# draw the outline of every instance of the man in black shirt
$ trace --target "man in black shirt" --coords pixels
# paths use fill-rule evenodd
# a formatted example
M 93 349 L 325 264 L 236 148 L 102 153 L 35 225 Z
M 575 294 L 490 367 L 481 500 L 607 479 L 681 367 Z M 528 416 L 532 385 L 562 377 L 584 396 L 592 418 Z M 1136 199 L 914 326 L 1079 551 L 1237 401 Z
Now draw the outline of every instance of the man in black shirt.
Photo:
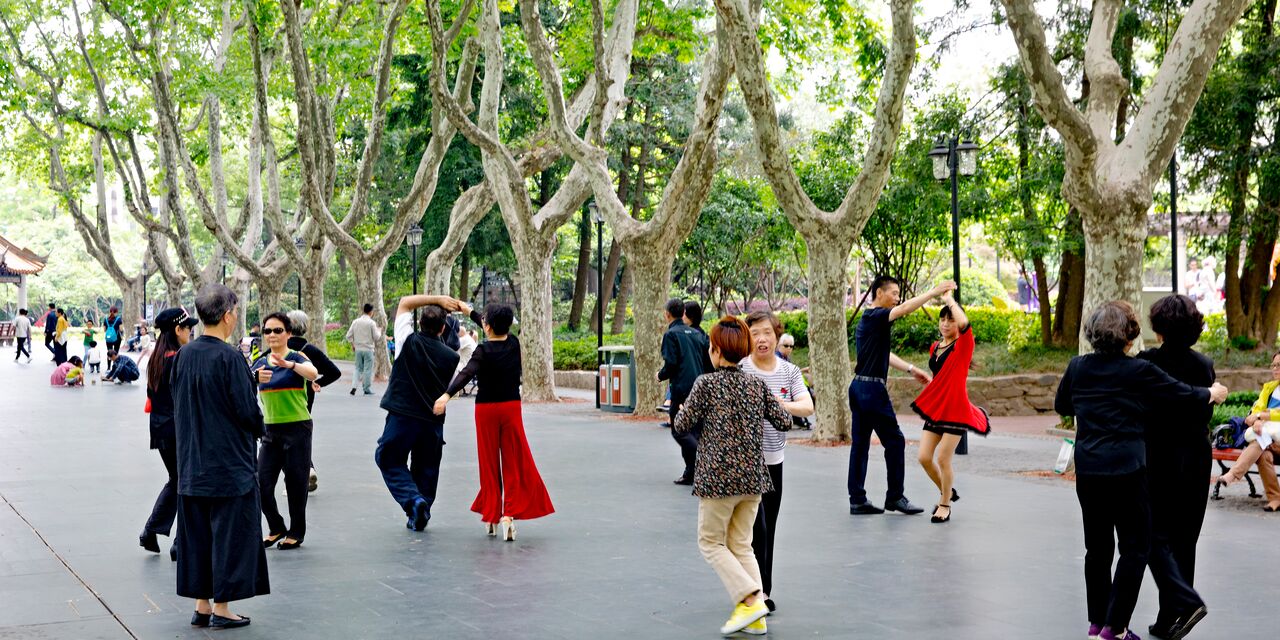
M 711 371 L 709 356 L 709 342 L 705 335 L 684 323 L 685 305 L 681 299 L 671 299 L 666 305 L 664 314 L 669 326 L 663 337 L 661 348 L 665 366 L 656 374 L 659 381 L 670 381 L 670 394 L 669 417 L 672 425 L 681 406 L 688 396 L 697 377 Z M 696 430 L 678 434 L 673 428 L 672 435 L 680 447 L 685 466 L 682 475 L 673 482 L 680 485 L 692 485 L 699 434 Z
M 909 502 L 904 493 L 905 459 L 905 439 L 899 427 L 887 389 L 888 370 L 890 366 L 910 374 L 925 385 L 933 378 L 928 372 L 918 369 L 891 353 L 891 328 L 894 321 L 920 308 L 929 300 L 957 288 L 953 281 L 944 282 L 928 292 L 900 304 L 900 286 L 895 278 L 880 275 L 871 283 L 872 305 L 863 312 L 855 333 L 857 359 L 854 378 L 848 391 L 851 414 L 851 449 L 848 479 L 850 513 L 854 515 L 878 514 L 888 510 L 910 515 L 921 513 L 922 509 Z M 865 486 L 870 440 L 873 431 L 882 443 L 888 475 L 888 484 L 884 510 L 867 501 Z
M 397 351 L 388 385 L 380 406 L 388 412 L 382 437 L 378 441 L 375 459 L 390 493 L 408 516 L 406 527 L 416 531 L 424 530 L 430 518 L 430 510 L 436 495 L 442 454 L 444 417 L 433 414 L 434 400 L 446 392 L 459 362 L 459 355 L 442 341 L 449 312 L 464 310 L 465 304 L 448 296 L 417 295 L 400 298 L 394 321 L 394 333 Z M 414 330 L 412 312 L 424 306 L 418 332 Z M 410 456 L 414 459 L 411 471 L 407 463 Z
M 270 593 L 262 536 L 256 462 L 256 440 L 264 434 L 263 419 L 249 367 L 239 351 L 226 342 L 237 323 L 237 296 L 225 286 L 216 283 L 201 290 L 196 299 L 196 309 L 205 329 L 202 336 L 184 346 L 173 358 L 170 382 L 173 396 L 178 474 L 177 595 L 196 599 L 196 611 L 191 622 L 196 627 L 231 628 L 249 625 L 249 618 L 230 613 L 227 603 Z

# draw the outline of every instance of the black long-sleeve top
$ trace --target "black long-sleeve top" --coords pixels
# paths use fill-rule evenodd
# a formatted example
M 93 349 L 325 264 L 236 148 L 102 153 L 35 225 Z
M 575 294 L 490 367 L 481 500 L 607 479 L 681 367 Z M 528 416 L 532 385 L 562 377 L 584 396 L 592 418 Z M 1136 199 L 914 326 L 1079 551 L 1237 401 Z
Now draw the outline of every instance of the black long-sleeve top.
M 670 381 L 672 401 L 678 404 L 687 398 L 696 379 L 703 374 L 711 372 L 708 350 L 710 342 L 702 333 L 684 324 L 682 320 L 676 320 L 670 324 L 662 339 L 661 348 L 664 365 L 657 375 L 660 381 Z
M 1075 462 L 1077 473 L 1084 475 L 1118 475 L 1138 471 L 1146 466 L 1145 434 L 1149 424 L 1159 434 L 1168 426 L 1151 422 L 1158 405 L 1177 403 L 1180 407 L 1198 403 L 1207 406 L 1210 396 L 1208 388 L 1195 387 L 1178 381 L 1150 362 L 1120 354 L 1093 353 L 1073 358 L 1065 371 L 1055 398 L 1055 412 L 1065 416 L 1075 416 L 1076 436 Z
M 160 369 L 155 382 L 155 390 L 151 386 L 151 380 L 148 380 L 147 395 L 150 405 L 149 423 L 150 431 L 150 449 L 165 449 L 175 446 L 174 403 L 169 377 L 177 350 L 164 354 Z
M 1149 435 L 1153 436 L 1148 439 L 1148 453 L 1155 449 L 1163 449 L 1165 444 L 1191 443 L 1204 444 L 1208 442 L 1208 426 L 1213 414 L 1213 406 L 1206 403 L 1169 401 L 1157 404 L 1151 416 L 1151 424 L 1156 426 Z M 1142 351 L 1137 357 L 1152 363 L 1174 378 L 1189 385 L 1200 387 L 1210 387 L 1216 380 L 1216 373 L 1212 359 L 1188 347 L 1173 347 L 1166 344 L 1158 348 Z
M 448 395 L 455 396 L 474 378 L 478 381 L 476 403 L 494 403 L 520 400 L 520 392 L 522 365 L 519 339 L 515 336 L 509 334 L 504 340 L 487 340 L 476 347 L 468 363 L 454 378 L 447 391 Z M 479 313 L 473 310 L 470 318 L 479 325 L 481 321 Z
M 249 493 L 257 484 L 256 459 L 256 439 L 264 434 L 263 417 L 257 398 L 257 386 L 243 357 L 237 349 L 215 337 L 204 335 L 185 345 L 173 358 L 170 382 L 173 396 L 177 449 L 178 489 L 179 495 L 213 497 L 238 497 Z
M 341 378 L 341 371 L 323 351 L 308 342 L 305 338 L 298 336 L 289 337 L 287 345 L 292 350 L 299 351 L 317 368 L 319 375 L 314 382 L 321 387 L 326 387 Z M 314 404 L 315 394 L 314 388 L 308 383 L 306 387 L 308 412 L 310 412 Z

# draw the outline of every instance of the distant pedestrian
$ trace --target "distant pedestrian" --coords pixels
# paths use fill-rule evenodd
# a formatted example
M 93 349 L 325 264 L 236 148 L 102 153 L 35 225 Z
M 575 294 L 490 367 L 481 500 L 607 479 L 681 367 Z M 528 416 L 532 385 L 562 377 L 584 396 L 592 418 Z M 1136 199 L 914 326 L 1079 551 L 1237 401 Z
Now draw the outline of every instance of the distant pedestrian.
M 14 361 L 17 362 L 24 354 L 27 358 L 29 364 L 31 360 L 31 334 L 32 325 L 27 308 L 19 309 L 19 314 L 15 321 L 15 331 L 16 353 Z
M 460 302 L 447 296 L 416 295 L 400 298 L 393 319 L 393 332 L 399 348 L 380 407 L 387 411 L 383 433 L 377 444 L 374 458 L 388 491 L 407 517 L 406 528 L 422 532 L 429 522 L 437 491 L 444 440 L 444 415 L 434 411 L 434 400 L 446 392 L 458 360 L 457 354 L 443 342 L 443 333 L 447 331 L 445 319 L 449 312 L 464 308 Z M 415 329 L 413 311 L 421 308 L 421 316 Z
M 139 545 L 150 552 L 160 553 L 157 535 L 169 536 L 177 513 L 178 501 L 177 441 L 175 431 L 174 401 L 170 378 L 174 359 L 181 347 L 190 341 L 192 329 L 199 322 L 181 308 L 171 308 L 160 312 L 156 318 L 156 326 L 160 333 L 157 344 L 147 363 L 147 391 L 150 435 L 149 448 L 158 452 L 167 471 L 168 479 L 157 497 L 150 515 L 139 538 Z M 171 559 L 177 560 L 176 543 L 170 550 Z
M 488 535 L 495 536 L 501 524 L 504 540 L 513 541 L 516 536 L 515 521 L 535 519 L 553 513 L 554 509 L 531 452 L 523 425 L 520 389 L 522 365 L 519 339 L 509 333 L 514 320 L 514 311 L 506 305 L 490 304 L 482 316 L 463 303 L 462 310 L 469 313 L 472 320 L 485 328 L 486 340 L 476 348 L 468 364 L 454 379 L 446 392 L 437 399 L 433 410 L 436 415 L 444 415 L 447 403 L 473 379 L 478 380 L 475 414 L 480 490 L 471 507 L 472 511 L 480 514 Z
M 263 434 L 263 420 L 251 374 L 244 359 L 235 348 L 226 343 L 238 321 L 236 294 L 221 283 L 203 287 L 196 298 L 196 308 L 204 327 L 202 335 L 181 348 L 170 364 L 178 457 L 177 595 L 196 599 L 196 609 L 191 622 L 196 627 L 229 628 L 248 626 L 250 619 L 231 613 L 227 603 L 269 593 L 269 579 L 262 537 L 254 441 Z
M 306 313 L 300 310 L 292 310 L 287 314 L 291 323 L 291 335 L 288 341 L 288 348 L 301 353 L 316 367 L 319 375 L 306 386 L 307 402 L 307 412 L 311 414 L 316 395 L 321 389 L 330 385 L 340 379 L 341 371 L 325 352 L 309 342 L 306 337 L 310 327 L 310 320 Z M 308 491 L 313 493 L 318 487 L 318 477 L 313 462 L 309 462 Z
M 363 313 L 352 322 L 345 336 L 346 341 L 350 342 L 354 348 L 355 375 L 352 380 L 351 395 L 356 394 L 358 384 L 362 387 L 364 395 L 373 395 L 372 384 L 374 365 L 374 356 L 377 344 L 384 336 L 373 317 L 374 305 L 366 303 L 363 307 Z
M 967 390 L 967 380 L 975 348 L 973 332 L 966 314 L 949 291 L 941 297 L 945 305 L 940 311 L 938 323 L 941 339 L 930 346 L 929 367 L 934 377 L 910 406 L 925 422 L 919 448 L 918 460 L 939 491 L 940 499 L 931 517 L 933 524 L 950 522 L 952 501 L 959 499 L 954 484 L 952 461 L 957 447 L 967 430 L 986 437 L 990 430 L 990 422 L 986 411 L 970 403 Z
M 700 303 L 695 300 L 689 300 L 684 303 L 684 322 L 703 336 L 707 338 L 707 333 L 702 327 L 704 314 Z
M 138 366 L 130 357 L 115 351 L 108 351 L 107 355 L 109 364 L 108 372 L 103 379 L 104 381 L 113 381 L 118 384 L 131 383 L 139 379 L 140 373 Z
M 50 380 L 51 386 L 59 387 L 64 386 L 83 386 L 83 379 L 82 360 L 77 356 L 72 356 L 69 360 L 57 366 L 51 375 Z
M 905 439 L 900 429 L 887 387 L 888 369 L 892 367 L 910 374 L 923 384 L 930 382 L 933 377 L 891 353 L 891 329 L 895 321 L 919 309 L 928 301 L 956 288 L 955 282 L 947 281 L 923 294 L 900 303 L 900 286 L 897 280 L 888 276 L 879 276 L 873 281 L 870 292 L 872 304 L 863 311 L 855 333 L 857 360 L 848 394 L 851 417 L 851 446 L 848 482 L 850 513 L 854 515 L 880 514 L 887 510 L 914 516 L 924 510 L 911 503 L 904 494 L 905 464 Z M 883 445 L 888 477 L 885 505 L 883 509 L 868 501 L 865 488 L 870 441 L 873 431 Z
M 53 302 L 48 305 L 48 310 L 44 317 L 44 323 L 45 345 L 53 357 L 52 359 L 56 362 L 57 354 L 54 346 L 58 316 L 56 310 L 56 306 Z
M 123 321 L 120 315 L 117 307 L 113 306 L 109 310 L 109 314 L 104 321 L 104 336 L 108 351 L 114 350 L 119 351 L 123 337 L 122 332 L 122 325 Z
M 708 353 L 709 345 L 700 328 L 696 330 L 685 323 L 685 303 L 679 299 L 671 299 L 665 304 L 664 315 L 668 328 L 663 336 L 661 349 L 664 365 L 656 375 L 657 381 L 670 381 L 671 397 L 668 411 L 672 425 L 681 405 L 688 396 L 695 380 L 712 369 Z M 673 482 L 680 485 L 692 485 L 699 434 L 699 426 L 683 432 L 672 431 L 672 436 L 679 446 L 684 463 L 683 473 Z
M 458 330 L 459 346 L 457 352 L 459 356 L 459 362 L 455 374 L 459 373 L 469 362 L 478 344 L 475 333 L 460 325 Z
M 1151 540 L 1151 507 L 1145 437 L 1150 418 L 1158 406 L 1169 403 L 1219 404 L 1226 399 L 1227 388 L 1216 382 L 1209 388 L 1191 386 L 1174 379 L 1151 362 L 1126 355 L 1141 327 L 1131 307 L 1123 301 L 1104 303 L 1089 316 L 1083 332 L 1093 352 L 1073 358 L 1063 375 L 1054 401 L 1057 414 L 1075 417 L 1076 435 L 1075 461 L 1076 489 L 1081 509 L 1086 553 L 1084 558 L 1089 636 L 1107 640 L 1136 640 L 1138 636 L 1128 629 L 1147 565 Z M 1179 638 L 1204 616 L 1199 609 L 1182 619 Z M 1152 430 L 1169 429 L 1174 425 L 1151 424 Z M 1119 560 L 1112 563 L 1118 549 Z
M 265 424 L 265 433 L 259 448 L 257 464 L 261 509 L 270 530 L 262 543 L 268 548 L 279 543 L 281 550 L 295 549 L 302 544 L 306 533 L 306 509 L 308 498 L 308 475 L 311 464 L 313 425 L 308 404 L 308 391 L 312 381 L 318 378 L 319 372 L 303 353 L 290 347 L 292 322 L 286 313 L 277 312 L 267 315 L 263 322 L 264 339 L 269 352 L 253 363 L 250 368 L 256 375 Z M 284 476 L 290 518 L 287 526 L 278 509 L 274 491 L 282 471 Z
M 782 432 L 791 428 L 791 417 L 778 402 L 765 382 L 743 371 L 736 365 L 752 352 L 748 328 L 742 320 L 726 315 L 711 329 L 710 357 L 717 371 L 698 378 L 674 419 L 673 432 L 700 432 L 692 493 L 699 498 L 698 523 L 698 543 L 701 553 L 721 579 L 736 608 L 720 630 L 723 635 L 745 630 L 756 636 L 767 632 L 763 618 L 768 614 L 759 567 L 752 547 L 753 529 L 762 495 L 775 489 L 765 462 L 763 422 L 767 421 Z
M 56 318 L 54 338 L 54 359 L 55 363 L 60 365 L 67 362 L 68 333 L 70 326 L 63 309 L 59 308 L 56 311 Z

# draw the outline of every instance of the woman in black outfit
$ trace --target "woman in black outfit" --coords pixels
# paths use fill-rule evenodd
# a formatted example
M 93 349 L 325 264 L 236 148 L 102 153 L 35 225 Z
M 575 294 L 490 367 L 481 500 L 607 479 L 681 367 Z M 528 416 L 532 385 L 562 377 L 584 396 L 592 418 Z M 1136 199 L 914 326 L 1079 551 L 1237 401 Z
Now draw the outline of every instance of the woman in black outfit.
M 156 325 L 161 334 L 147 364 L 147 392 L 150 429 L 150 448 L 159 452 L 168 474 L 168 480 L 157 498 L 150 516 L 139 538 L 139 545 L 150 552 L 160 553 L 157 535 L 169 536 L 177 512 L 176 443 L 173 401 L 169 380 L 169 367 L 173 357 L 191 338 L 191 328 L 199 322 L 180 307 L 163 310 L 156 318 Z M 170 548 L 170 558 L 176 560 L 176 548 Z
M 1073 358 L 1063 375 L 1055 401 L 1055 410 L 1063 416 L 1075 416 L 1077 492 L 1082 514 L 1086 552 L 1085 572 L 1090 638 L 1102 640 L 1138 640 L 1128 628 L 1147 563 L 1151 540 L 1151 509 L 1148 491 L 1145 433 L 1149 423 L 1155 430 L 1168 428 L 1150 422 L 1155 405 L 1176 403 L 1185 405 L 1219 403 L 1226 399 L 1227 388 L 1215 382 L 1209 389 L 1180 383 L 1150 362 L 1125 355 L 1141 331 L 1132 307 L 1121 300 L 1102 304 L 1089 318 L 1083 331 L 1094 352 Z M 1182 638 L 1205 614 L 1203 606 L 1191 611 L 1178 611 L 1171 638 Z M 1176 594 L 1181 601 L 1197 600 L 1193 592 Z M 1112 562 L 1117 546 L 1120 554 L 1112 579 Z
M 341 371 L 327 356 L 322 350 L 309 343 L 304 336 L 309 326 L 309 316 L 301 310 L 292 310 L 287 313 L 292 328 L 292 332 L 287 344 L 289 349 L 300 352 L 316 367 L 320 374 L 318 378 L 306 388 L 308 413 L 314 415 L 312 411 L 317 390 L 336 382 L 341 376 Z M 314 492 L 318 487 L 318 477 L 312 462 L 308 480 L 308 492 Z M 323 340 L 323 329 L 321 335 Z
M 1147 460 L 1151 487 L 1152 539 L 1149 566 L 1159 588 L 1160 608 L 1155 624 L 1149 627 L 1150 635 L 1159 638 L 1172 638 L 1180 614 L 1202 608 L 1204 603 L 1193 589 L 1196 547 L 1205 516 L 1207 500 L 1205 481 L 1211 474 L 1212 463 L 1208 427 L 1212 414 L 1211 404 L 1169 401 L 1156 406 L 1151 416 L 1152 429 L 1147 437 Z M 1151 362 L 1176 379 L 1189 385 L 1206 387 L 1214 383 L 1216 376 L 1212 359 L 1192 349 L 1202 332 L 1204 319 L 1193 300 L 1186 296 L 1171 295 L 1156 302 L 1150 309 L 1150 323 L 1161 346 L 1141 352 L 1138 358 Z

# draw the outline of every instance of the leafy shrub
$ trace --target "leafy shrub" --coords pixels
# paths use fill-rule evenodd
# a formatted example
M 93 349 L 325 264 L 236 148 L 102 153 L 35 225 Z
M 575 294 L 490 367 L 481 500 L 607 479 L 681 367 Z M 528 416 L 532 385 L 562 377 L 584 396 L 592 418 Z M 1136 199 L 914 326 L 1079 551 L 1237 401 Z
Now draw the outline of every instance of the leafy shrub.
M 1235 336 L 1231 338 L 1230 343 L 1233 349 L 1244 351 L 1250 351 L 1255 349 L 1258 345 L 1258 341 L 1247 337 L 1248 336 Z
M 975 306 L 985 306 L 992 305 L 996 299 L 1012 305 L 1008 292 L 995 276 L 979 269 L 962 268 L 960 274 L 961 297 L 965 304 L 971 304 Z M 947 271 L 935 280 L 934 285 L 951 278 L 951 272 Z
M 1238 417 L 1242 418 L 1248 415 L 1251 410 L 1251 404 L 1224 404 L 1215 406 L 1210 423 L 1212 425 L 1224 424 L 1234 417 Z
M 1257 399 L 1258 395 L 1258 391 L 1251 391 L 1243 390 L 1229 393 L 1223 405 L 1247 405 L 1251 406 Z
M 1227 332 L 1225 317 L 1224 313 L 1213 313 L 1205 315 L 1205 329 L 1201 336 L 1198 347 L 1204 350 L 1221 351 L 1226 349 L 1230 343 Z
M 788 333 L 794 337 L 798 348 L 803 348 L 808 347 L 808 313 L 804 310 L 786 311 L 778 313 L 777 315 L 783 327 L 784 333 Z
M 327 354 L 329 358 L 337 360 L 350 360 L 354 358 L 353 348 L 345 339 L 346 330 L 340 327 L 325 331 Z
M 556 339 L 553 344 L 554 366 L 555 370 L 594 370 L 597 365 L 597 337 L 592 335 L 568 339 Z M 633 336 L 631 332 L 621 334 L 604 336 L 605 345 L 633 345 Z

